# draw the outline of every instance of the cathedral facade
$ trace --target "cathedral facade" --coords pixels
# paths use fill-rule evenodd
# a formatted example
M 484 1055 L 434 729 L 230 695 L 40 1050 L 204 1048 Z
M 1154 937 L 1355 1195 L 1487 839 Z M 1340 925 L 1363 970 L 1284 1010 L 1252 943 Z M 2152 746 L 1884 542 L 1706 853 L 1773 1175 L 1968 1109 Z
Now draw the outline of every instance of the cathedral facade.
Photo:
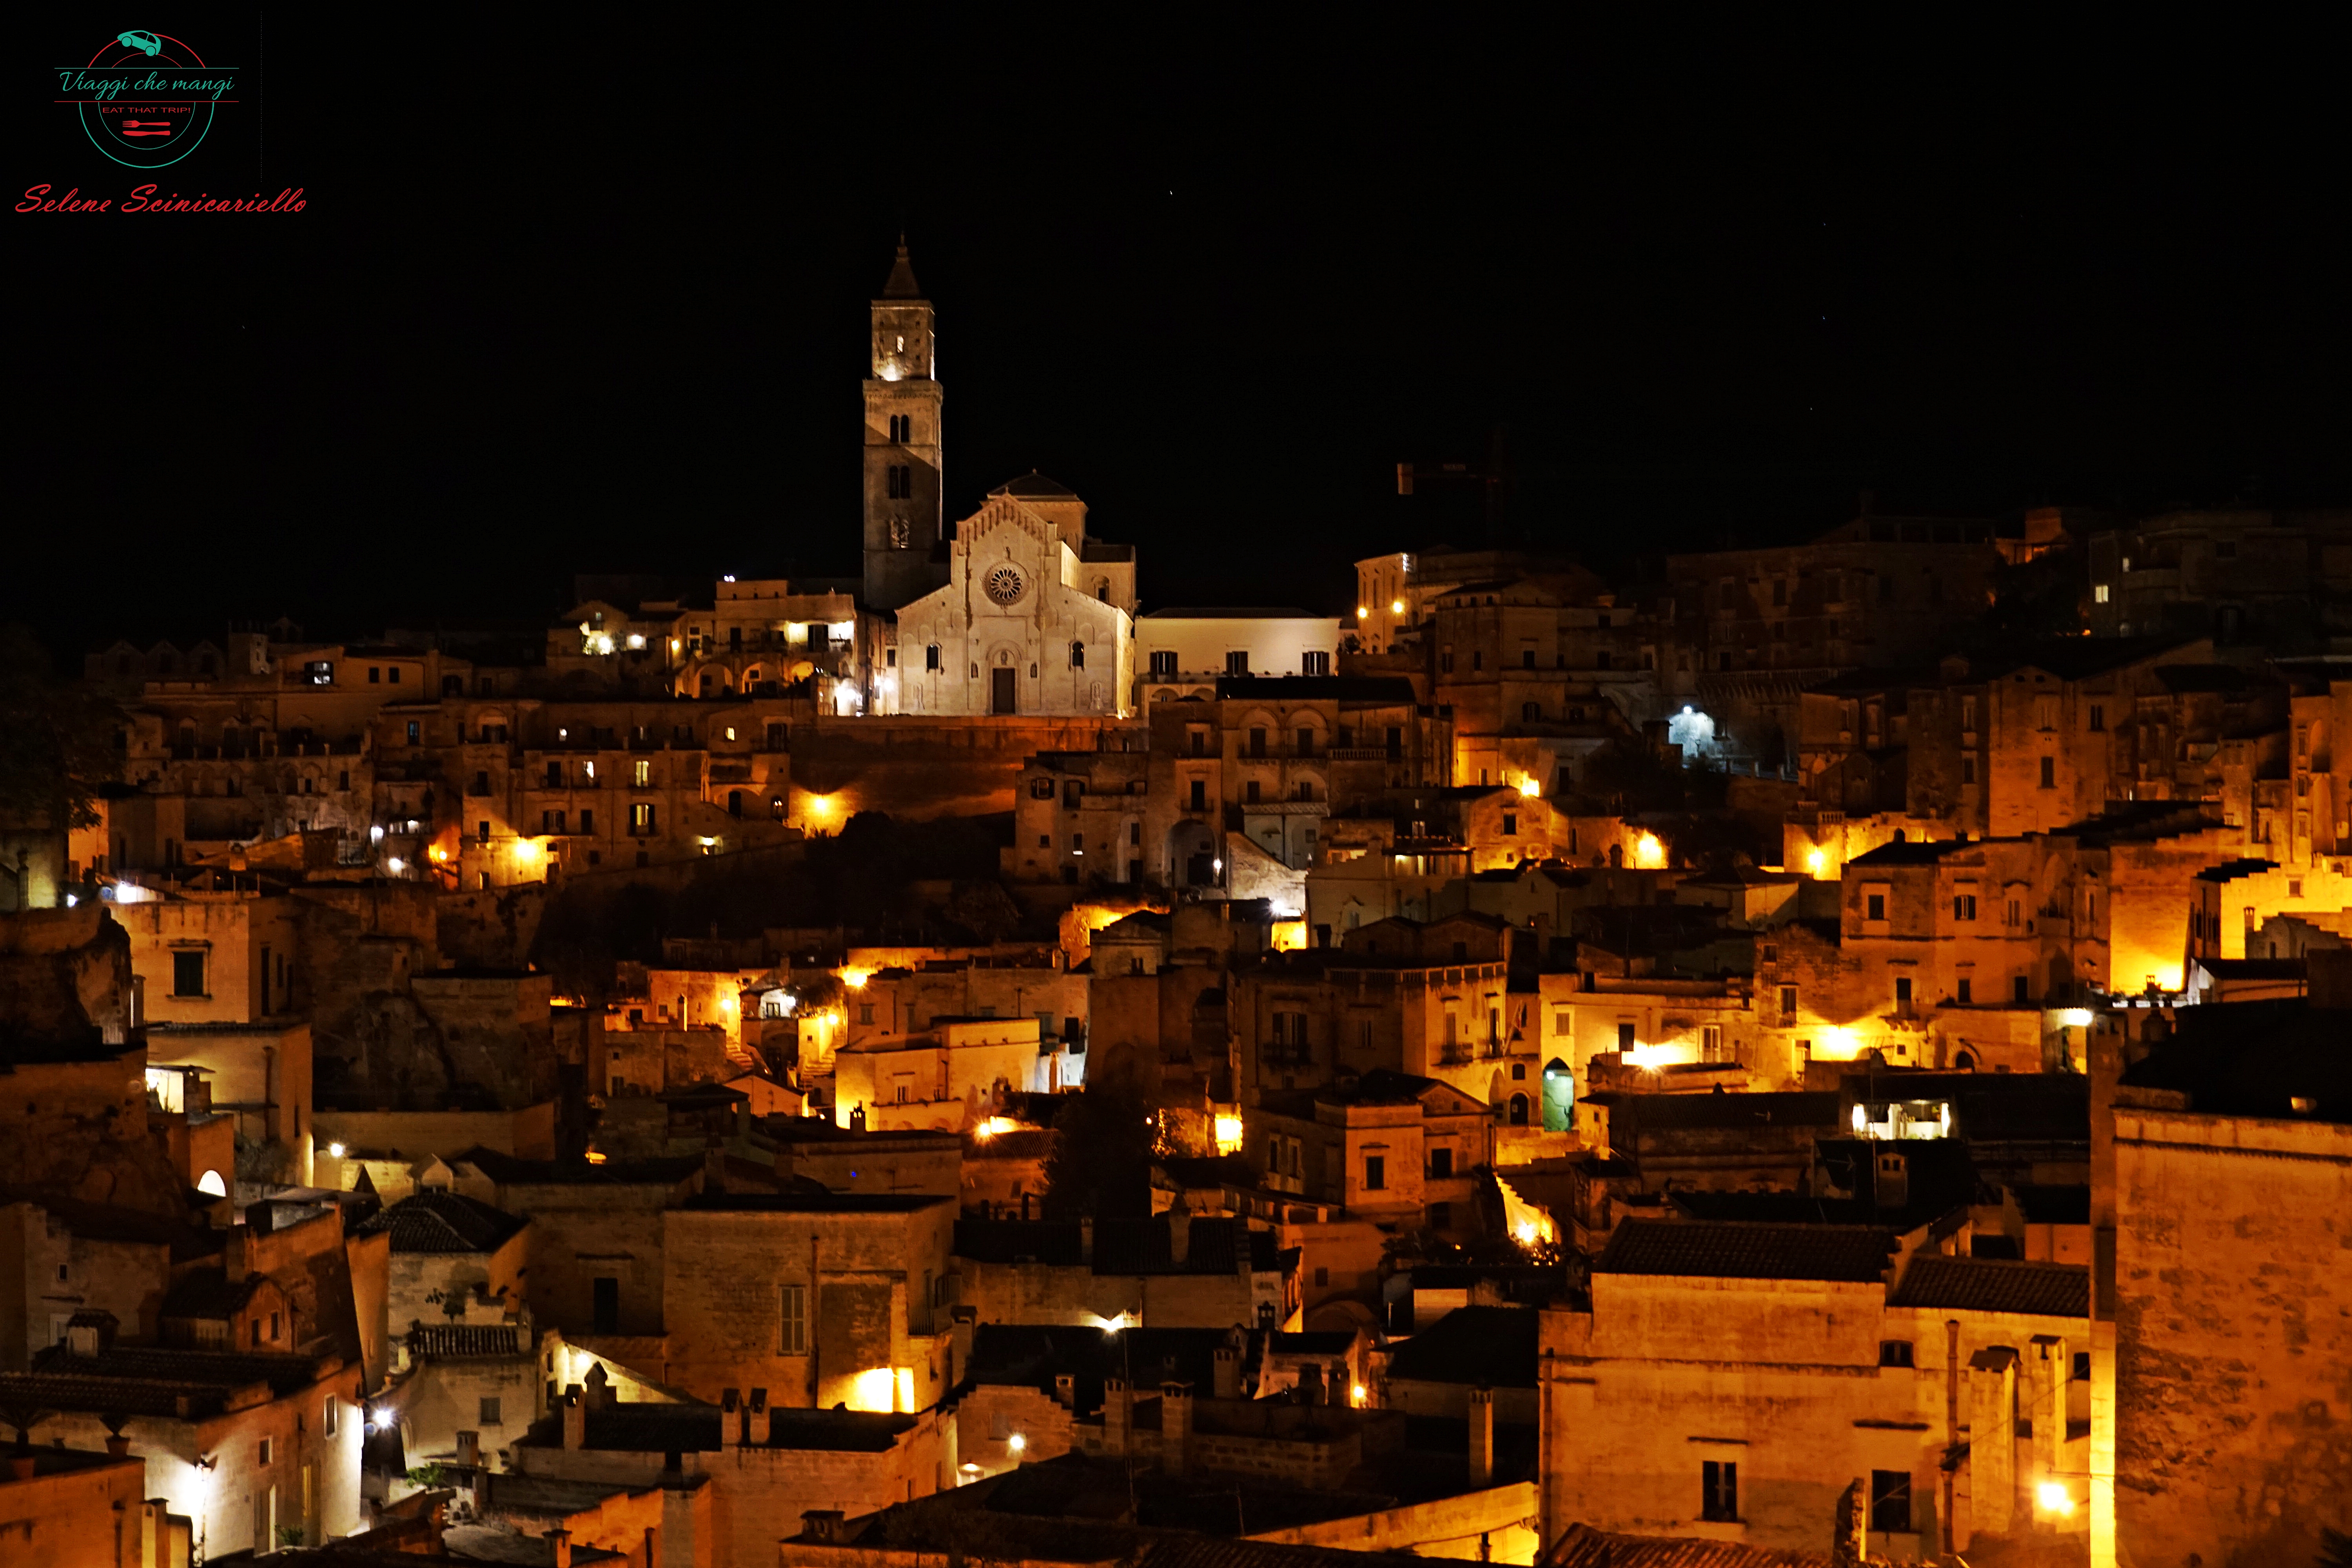
M 994 489 L 978 511 L 959 521 L 943 521 L 940 387 L 932 306 L 920 296 L 903 244 L 882 299 L 873 301 L 872 372 L 866 384 L 864 595 L 867 610 L 892 616 L 868 710 L 877 713 L 1064 716 L 1123 714 L 1129 707 L 1134 678 L 1135 558 L 1132 547 L 1107 544 L 1087 535 L 1086 503 L 1066 489 L 1034 471 Z

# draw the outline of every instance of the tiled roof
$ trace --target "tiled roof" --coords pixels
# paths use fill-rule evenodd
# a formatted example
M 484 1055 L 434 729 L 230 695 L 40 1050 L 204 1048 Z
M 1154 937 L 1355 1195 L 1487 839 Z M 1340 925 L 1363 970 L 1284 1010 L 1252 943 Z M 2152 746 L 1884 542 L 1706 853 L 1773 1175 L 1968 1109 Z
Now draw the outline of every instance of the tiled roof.
M 1180 1266 L 1174 1259 L 1168 1215 L 1148 1218 L 1109 1219 L 1096 1223 L 1092 1270 L 1096 1275 L 1234 1274 L 1240 1272 L 1240 1247 L 1247 1247 L 1249 1269 L 1266 1273 L 1281 1266 L 1272 1233 L 1249 1230 L 1244 1221 L 1221 1217 L 1197 1218 L 1190 1223 L 1186 1261 Z M 956 1223 L 956 1256 L 977 1261 L 1010 1263 L 1026 1259 L 1049 1266 L 1083 1267 L 1083 1237 L 1077 1221 L 961 1219 Z
M 1653 1094 L 1612 1093 L 1609 1100 L 1614 1124 L 1622 1119 L 1643 1132 L 1678 1130 L 1767 1128 L 1834 1128 L 1840 1123 L 1840 1094 L 1830 1091 L 1778 1091 L 1732 1094 Z
M 1531 1308 L 1472 1306 L 1455 1309 L 1398 1347 L 1390 1359 L 1391 1379 L 1505 1387 L 1534 1387 L 1537 1384 L 1538 1313 Z
M 1882 1227 L 1630 1219 L 1620 1226 L 1593 1268 L 1594 1273 L 1699 1278 L 1874 1282 L 1883 1279 L 1895 1243 L 1894 1233 Z
M 406 1198 L 363 1223 L 360 1229 L 363 1235 L 389 1231 L 394 1253 L 442 1254 L 493 1252 L 529 1223 L 481 1201 L 451 1192 L 426 1192 Z
M 1888 1300 L 1891 1306 L 2088 1318 L 2089 1276 L 2088 1266 L 1923 1254 L 1914 1257 Z
M 1538 1568 L 1831 1568 L 1831 1558 L 1822 1554 L 1755 1547 L 1738 1542 L 1668 1537 L 1654 1537 L 1605 1532 L 1578 1522 L 1571 1525 L 1538 1561 Z
M 518 1324 L 425 1324 L 412 1328 L 404 1337 L 411 1356 L 430 1359 L 485 1356 L 511 1356 L 528 1353 L 530 1349 Z
M 193 1418 L 219 1413 L 233 1391 L 265 1383 L 278 1395 L 310 1387 L 322 1373 L 316 1357 L 160 1347 L 111 1347 L 94 1357 L 75 1356 L 61 1343 L 35 1353 L 31 1373 L 0 1374 L 0 1405 L 90 1412 L 113 1412 L 174 1416 L 184 1397 Z
M 1231 1330 L 1206 1328 L 1129 1328 L 1115 1335 L 1084 1325 L 981 1324 L 977 1329 L 964 1375 L 974 1384 L 1034 1387 L 1051 1394 L 1058 1375 L 1071 1376 L 1074 1404 L 1080 1413 L 1099 1407 L 1106 1377 L 1127 1377 L 1137 1390 L 1149 1392 L 1168 1380 L 1191 1382 L 1202 1398 L 1213 1394 L 1216 1351 L 1227 1343 Z M 1255 1333 L 1242 1353 L 1238 1369 L 1245 1378 L 1256 1373 Z

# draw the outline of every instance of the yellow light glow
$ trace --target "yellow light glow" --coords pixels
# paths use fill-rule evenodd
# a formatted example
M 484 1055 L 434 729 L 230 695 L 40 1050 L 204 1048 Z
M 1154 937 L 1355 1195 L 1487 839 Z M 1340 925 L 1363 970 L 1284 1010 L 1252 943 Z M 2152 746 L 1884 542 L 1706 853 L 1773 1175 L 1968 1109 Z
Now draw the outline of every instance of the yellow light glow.
M 1405 613 L 1405 603 L 1401 599 L 1393 600 L 1391 605 L 1391 613 L 1395 616 L 1401 616 Z
M 893 1369 L 887 1366 L 862 1371 L 852 1378 L 850 1393 L 845 1402 L 851 1410 L 888 1413 L 893 1410 L 898 1380 Z
M 1306 922 L 1302 920 L 1276 921 L 1270 923 L 1270 945 L 1276 951 L 1288 952 L 1303 950 L 1306 946 Z
M 1355 1406 L 1360 1408 L 1366 1404 L 1368 1397 L 1368 1390 L 1362 1384 L 1354 1384 L 1350 1389 L 1350 1402 Z
M 602 1164 L 607 1162 L 607 1156 L 601 1152 L 591 1150 L 586 1152 L 586 1162 L 592 1164 Z
M 1369 619 L 1370 614 L 1369 606 L 1360 605 L 1357 612 L 1359 622 Z
M 2061 1516 L 2070 1516 L 2075 1507 L 2070 1490 L 2063 1481 L 2045 1480 L 2039 1483 L 2036 1489 L 2037 1501 L 2042 1511 Z
M 527 839 L 517 839 L 514 847 L 515 858 L 520 860 L 526 860 L 537 858 L 542 852 L 542 847 L 534 841 Z
M 1244 1121 L 1238 1114 L 1227 1115 L 1221 1114 L 1214 1118 L 1213 1130 L 1217 1152 L 1223 1156 L 1239 1152 L 1244 1140 Z
M 975 1135 L 983 1142 L 1000 1134 L 1019 1130 L 1020 1124 L 1013 1119 L 1000 1116 L 992 1116 L 983 1120 L 974 1128 Z
M 731 1014 L 737 1011 L 739 1005 L 737 998 L 730 995 L 720 997 L 720 1007 L 725 1011 Z
M 1027 1446 L 1025 1436 L 1015 1432 L 1007 1438 L 1007 1449 L 1015 1456 L 1024 1452 Z
M 1827 863 L 1827 857 L 1822 849 L 1816 847 L 1808 851 L 1806 858 L 1806 864 L 1811 874 L 1817 878 L 1821 876 Z
M 345 1145 L 338 1142 L 329 1143 L 328 1152 L 331 1156 L 337 1159 L 344 1157 L 346 1152 Z
M 1665 865 L 1665 854 L 1664 847 L 1654 834 L 1644 829 L 1635 843 L 1634 863 L 1640 868 L 1660 868 Z
M 853 991 L 865 989 L 875 971 L 870 968 L 859 967 L 845 967 L 836 972 L 845 987 Z
M 809 795 L 803 798 L 803 815 L 813 821 L 822 822 L 838 815 L 839 807 L 830 795 Z
M 436 846 L 430 849 L 430 858 L 436 861 L 443 861 L 446 859 L 446 851 L 440 847 Z
M 2069 1026 L 2088 1027 L 2094 1021 L 2095 1016 L 2091 1010 L 2084 1008 L 2071 1008 L 2063 1011 L 2061 1019 L 2063 1024 Z
M 1531 776 L 1524 776 L 1517 786 L 1523 798 L 1540 798 L 1540 788 L 1537 780 Z

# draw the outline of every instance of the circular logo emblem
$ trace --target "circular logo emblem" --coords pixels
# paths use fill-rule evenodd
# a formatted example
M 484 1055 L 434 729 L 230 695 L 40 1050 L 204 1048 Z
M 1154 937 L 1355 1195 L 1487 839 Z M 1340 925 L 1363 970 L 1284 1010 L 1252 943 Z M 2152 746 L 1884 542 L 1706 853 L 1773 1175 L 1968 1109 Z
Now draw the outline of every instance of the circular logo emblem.
M 1021 599 L 1025 588 L 1025 580 L 1020 570 L 1009 563 L 992 568 L 984 581 L 984 590 L 988 597 L 1000 605 L 1010 605 Z
M 156 169 L 174 163 L 195 149 L 211 126 L 218 102 L 234 97 L 234 71 L 208 66 L 192 47 L 172 36 L 131 28 L 100 47 L 85 67 L 60 71 L 91 142 L 110 159 L 133 168 Z

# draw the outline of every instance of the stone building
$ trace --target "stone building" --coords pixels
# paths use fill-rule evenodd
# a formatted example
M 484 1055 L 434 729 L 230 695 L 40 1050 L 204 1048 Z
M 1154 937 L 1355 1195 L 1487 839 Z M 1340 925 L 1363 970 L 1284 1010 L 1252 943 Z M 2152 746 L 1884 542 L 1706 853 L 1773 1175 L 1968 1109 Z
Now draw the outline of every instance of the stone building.
M 1140 711 L 1154 703 L 1186 696 L 1213 699 L 1218 680 L 1225 677 L 1322 677 L 1331 675 L 1339 643 L 1339 622 L 1298 609 L 1227 609 L 1179 607 L 1150 612 L 1136 619 L 1138 688 L 1132 708 Z
M 996 488 L 979 511 L 955 524 L 947 549 L 947 584 L 903 605 L 898 611 L 896 702 L 886 711 L 944 715 L 1123 715 L 1129 710 L 1133 687 L 1134 556 L 1131 547 L 1106 545 L 1087 534 L 1085 502 L 1055 481 L 1033 473 Z
M 2352 1365 L 2352 1311 L 2345 1258 L 2352 1153 L 2342 1041 L 2352 1037 L 2352 962 L 2340 952 L 2313 954 L 2309 999 L 2179 1007 L 2164 1039 L 2125 1045 L 2120 1027 L 2105 1026 L 2093 1050 L 2094 1447 L 2090 1458 L 2094 1542 L 2119 1561 L 2300 1562 L 2317 1553 L 2321 1528 L 2352 1528 L 2342 1479 L 2352 1474 L 2352 1447 L 2339 1406 Z
M 2080 1363 L 2087 1324 L 2088 1271 L 2077 1266 L 1949 1258 L 1928 1250 L 1901 1259 L 1895 1232 L 1870 1226 L 1633 1220 L 1621 1225 L 1593 1268 L 1590 1302 L 1544 1313 L 1541 1395 L 1554 1442 L 1545 1467 L 1543 1512 L 1548 1538 L 1573 1520 L 1604 1529 L 1728 1541 L 1785 1550 L 1816 1546 L 1842 1496 L 1861 1509 L 1871 1556 L 1912 1563 L 2028 1536 L 2046 1542 L 2088 1531 L 2090 1390 Z
M 715 1400 L 727 1389 L 765 1388 L 777 1406 L 908 1413 L 933 1409 L 954 1385 L 948 1323 L 956 1204 L 952 1198 L 915 1194 L 750 1195 L 705 1192 L 663 1215 L 663 1381 Z
M 1343 1085 L 1265 1094 L 1244 1110 L 1244 1152 L 1269 1191 L 1297 1194 L 1373 1221 L 1457 1234 L 1472 1228 L 1473 1171 L 1491 1163 L 1490 1113 L 1485 1099 L 1472 1100 L 1445 1083 L 1376 1068 Z
M 2218 645 L 2263 645 L 2277 652 L 2300 651 L 2352 626 L 2352 510 L 2246 509 L 2173 511 L 2088 535 L 2085 552 L 2091 583 L 2087 623 L 2101 637 L 2166 635 L 2210 636 Z
M 1012 1094 L 1057 1091 L 1065 1054 L 1052 1051 L 1041 1038 L 1038 1020 L 1034 1016 L 1005 1018 L 940 1015 L 919 1035 L 872 1035 L 840 1049 L 834 1061 L 835 1121 L 845 1128 L 964 1130 L 995 1113 Z
M 1159 1328 L 1279 1328 L 1296 1308 L 1296 1256 L 1286 1256 L 1274 1236 L 1236 1218 L 1202 1217 L 1172 1211 L 1148 1218 L 1055 1221 L 961 1219 L 954 1226 L 958 1302 L 982 1322 L 1146 1326 Z
M 0 1539 L 15 1552 L 54 1568 L 122 1568 L 159 1561 L 145 1534 L 158 1521 L 142 1518 L 144 1468 L 141 1461 L 110 1447 L 105 1453 L 50 1447 L 15 1457 L 8 1477 L 0 1480 Z

